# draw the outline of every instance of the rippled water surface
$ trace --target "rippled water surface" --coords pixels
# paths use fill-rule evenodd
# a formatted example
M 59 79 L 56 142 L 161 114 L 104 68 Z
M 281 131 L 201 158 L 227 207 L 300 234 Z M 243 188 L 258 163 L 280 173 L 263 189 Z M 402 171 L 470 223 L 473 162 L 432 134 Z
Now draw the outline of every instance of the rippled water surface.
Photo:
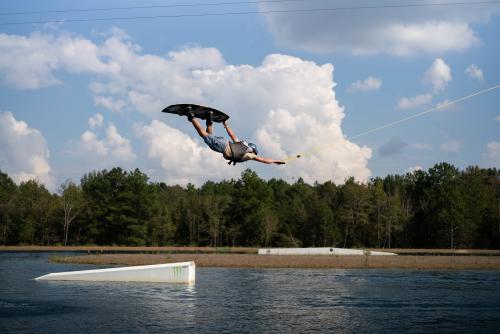
M 132 283 L 46 282 L 33 281 L 34 277 L 53 272 L 97 268 L 86 265 L 50 264 L 47 254 L 0 253 L 0 333 L 243 333 L 299 333 L 320 331 L 326 333 L 420 333 L 500 333 L 500 273 L 492 271 L 326 270 L 298 270 L 284 269 L 262 270 L 207 268 L 197 268 L 197 280 L 195 286 Z

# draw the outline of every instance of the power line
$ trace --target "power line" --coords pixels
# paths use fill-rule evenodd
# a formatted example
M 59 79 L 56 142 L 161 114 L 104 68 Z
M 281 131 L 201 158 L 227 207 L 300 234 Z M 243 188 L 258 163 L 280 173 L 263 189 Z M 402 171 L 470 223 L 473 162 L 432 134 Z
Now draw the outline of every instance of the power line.
M 495 1 L 465 2 L 436 3 L 420 4 L 387 5 L 377 6 L 338 7 L 332 8 L 310 8 L 283 10 L 251 11 L 233 12 L 206 13 L 161 15 L 149 16 L 118 17 L 100 18 L 65 19 L 37 21 L 12 22 L 0 23 L 0 26 L 17 25 L 55 23 L 80 22 L 117 21 L 124 20 L 158 19 L 197 17 L 207 17 L 230 16 L 240 15 L 261 14 L 276 14 L 299 13 L 331 12 L 340 11 L 374 10 L 389 9 L 414 8 L 423 7 L 440 7 L 463 6 L 472 6 L 494 4 L 500 4 L 500 0 Z
M 0 16 L 29 15 L 38 14 L 65 13 L 81 12 L 104 11 L 125 10 L 146 9 L 169 8 L 188 8 L 192 7 L 213 6 L 241 5 L 247 5 L 265 3 L 274 3 L 297 2 L 303 2 L 307 0 L 261 0 L 259 1 L 247 1 L 225 2 L 203 3 L 181 4 L 161 5 L 139 6 L 117 7 L 95 8 L 68 9 L 60 10 L 34 11 L 15 12 L 5 13 L 0 13 Z

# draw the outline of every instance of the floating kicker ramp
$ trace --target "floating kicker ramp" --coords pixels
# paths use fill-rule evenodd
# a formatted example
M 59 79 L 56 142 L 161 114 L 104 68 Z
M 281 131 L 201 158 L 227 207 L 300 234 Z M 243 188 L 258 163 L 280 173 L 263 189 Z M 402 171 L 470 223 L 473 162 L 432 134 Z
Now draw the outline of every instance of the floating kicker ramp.
M 195 283 L 195 262 L 190 262 L 186 262 L 163 264 L 154 265 L 136 266 L 102 269 L 52 273 L 36 278 L 36 280 L 53 281 L 104 281 L 127 282 L 149 282 L 172 283 Z

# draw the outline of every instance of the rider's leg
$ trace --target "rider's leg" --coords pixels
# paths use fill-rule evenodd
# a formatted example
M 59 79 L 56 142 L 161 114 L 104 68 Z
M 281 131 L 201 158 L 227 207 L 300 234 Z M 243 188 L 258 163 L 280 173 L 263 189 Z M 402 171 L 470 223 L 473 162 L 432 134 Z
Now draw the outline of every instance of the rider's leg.
M 213 123 L 208 121 L 207 119 L 206 126 L 206 131 L 208 134 L 212 134 L 213 132 Z
M 206 131 L 208 134 L 212 134 L 213 132 L 213 114 L 210 110 L 209 112 L 206 119 Z

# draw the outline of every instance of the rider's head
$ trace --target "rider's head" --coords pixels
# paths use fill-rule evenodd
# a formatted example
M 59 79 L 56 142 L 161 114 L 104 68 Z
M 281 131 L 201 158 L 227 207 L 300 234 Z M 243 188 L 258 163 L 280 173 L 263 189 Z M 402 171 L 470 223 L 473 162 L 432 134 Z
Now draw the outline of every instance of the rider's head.
M 258 155 L 258 151 L 257 146 L 253 143 L 249 143 L 248 145 L 251 149 L 252 147 L 252 149 L 256 155 Z

